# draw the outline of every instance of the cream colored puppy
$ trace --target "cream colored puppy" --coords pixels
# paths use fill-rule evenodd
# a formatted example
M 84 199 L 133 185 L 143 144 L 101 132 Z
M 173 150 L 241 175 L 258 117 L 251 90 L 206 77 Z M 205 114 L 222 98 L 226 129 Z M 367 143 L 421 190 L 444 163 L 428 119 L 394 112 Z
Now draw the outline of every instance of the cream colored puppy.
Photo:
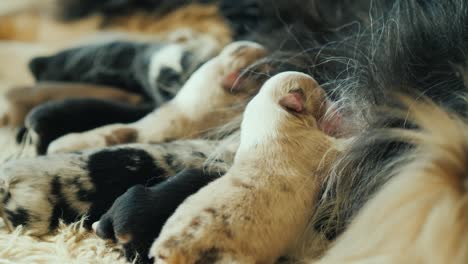
M 258 94 L 247 106 L 241 128 L 241 142 L 232 167 L 224 176 L 208 185 L 187 199 L 166 223 L 159 237 L 154 243 L 149 254 L 155 257 L 155 263 L 182 263 L 186 264 L 201 263 L 272 263 L 293 248 L 311 217 L 320 183 L 331 162 L 336 157 L 335 140 L 318 129 L 318 121 L 324 113 L 325 93 L 314 79 L 304 73 L 286 72 L 277 75 L 266 82 Z
M 221 125 L 229 121 L 243 111 L 246 102 L 258 89 L 257 85 L 247 85 L 243 86 L 238 78 L 242 69 L 266 55 L 266 50 L 261 46 L 253 42 L 241 41 L 227 45 L 219 55 L 206 63 L 193 74 L 182 88 L 174 99 L 154 111 L 142 119 L 132 124 L 113 124 L 82 133 L 75 133 L 64 136 L 52 142 L 48 149 L 48 153 L 64 152 L 101 147 L 125 143 L 156 143 L 181 138 L 194 138 L 207 130 Z

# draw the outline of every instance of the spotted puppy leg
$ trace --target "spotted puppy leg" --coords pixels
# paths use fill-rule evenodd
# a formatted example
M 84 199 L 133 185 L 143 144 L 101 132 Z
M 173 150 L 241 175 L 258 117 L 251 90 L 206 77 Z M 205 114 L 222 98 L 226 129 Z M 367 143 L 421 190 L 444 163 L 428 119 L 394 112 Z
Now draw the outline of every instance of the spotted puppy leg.
M 78 220 L 83 214 L 88 214 L 87 223 L 89 224 L 95 221 L 110 208 L 115 199 L 131 187 L 138 184 L 147 185 L 154 185 L 185 168 L 202 168 L 207 156 L 216 148 L 218 141 L 192 140 L 155 145 L 130 145 L 80 153 L 59 154 L 29 159 L 25 159 L 8 162 L 0 167 L 0 186 L 1 198 L 0 211 L 3 217 L 11 228 L 21 225 L 32 234 L 44 234 L 56 227 L 60 217 L 67 222 Z
M 185 200 L 168 220 L 149 252 L 155 259 L 155 263 L 187 264 L 202 263 L 273 263 L 281 256 L 288 253 L 300 239 L 312 215 L 321 180 L 335 155 L 334 140 L 318 129 L 317 120 L 323 116 L 325 96 L 324 92 L 310 76 L 292 71 L 276 75 L 265 83 L 257 96 L 253 98 L 246 108 L 242 122 L 240 146 L 236 154 L 233 165 L 224 176 L 212 182 Z
M 136 142 L 145 143 L 164 142 L 172 139 L 185 138 L 193 138 L 210 129 L 227 123 L 242 112 L 243 106 L 250 96 L 258 90 L 258 86 L 246 81 L 249 85 L 243 86 L 240 77 L 241 70 L 266 54 L 264 48 L 253 42 L 236 42 L 229 45 L 216 57 L 206 63 L 195 72 L 185 84 L 175 98 L 137 122 L 130 124 L 115 124 L 99 128 L 83 133 L 70 134 L 58 139 L 51 144 L 48 150 L 49 153 L 63 152 L 126 143 L 126 142 L 108 140 L 118 131 L 132 131 L 136 136 Z

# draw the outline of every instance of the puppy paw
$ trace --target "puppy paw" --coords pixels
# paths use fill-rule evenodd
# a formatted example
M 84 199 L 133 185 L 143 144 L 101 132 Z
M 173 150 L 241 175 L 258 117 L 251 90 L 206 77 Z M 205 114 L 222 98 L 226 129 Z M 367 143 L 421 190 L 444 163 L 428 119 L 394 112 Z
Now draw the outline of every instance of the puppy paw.
M 69 152 L 87 149 L 106 147 L 126 143 L 131 143 L 135 142 L 138 135 L 137 130 L 120 125 L 114 125 L 112 126 L 108 126 L 98 129 L 82 133 L 72 133 L 59 138 L 53 141 L 48 148 L 47 153 L 52 153 Z
M 93 224 L 93 228 L 98 236 L 104 239 L 110 239 L 123 245 L 127 259 L 132 262 L 135 257 L 135 253 L 138 253 L 141 262 L 148 262 L 148 252 L 152 243 L 159 233 L 162 226 L 168 217 L 164 211 L 160 214 L 158 207 L 163 207 L 165 201 L 160 201 L 154 191 L 141 185 L 136 185 L 115 200 L 111 208 L 101 217 L 100 221 Z
M 47 152 L 48 154 L 57 153 L 71 152 L 76 151 L 87 149 L 103 147 L 107 146 L 106 143 L 105 137 L 101 136 L 102 135 L 90 134 L 72 133 L 61 137 L 53 141 L 48 147 Z
M 238 233 L 226 226 L 229 216 L 229 212 L 224 212 L 218 208 L 214 208 L 208 207 L 201 211 L 195 211 L 185 207 L 183 211 L 178 211 L 170 219 L 164 227 L 163 232 L 150 249 L 150 256 L 155 258 L 155 263 L 224 263 L 254 263 L 254 261 L 232 249 L 233 248 L 230 242 Z

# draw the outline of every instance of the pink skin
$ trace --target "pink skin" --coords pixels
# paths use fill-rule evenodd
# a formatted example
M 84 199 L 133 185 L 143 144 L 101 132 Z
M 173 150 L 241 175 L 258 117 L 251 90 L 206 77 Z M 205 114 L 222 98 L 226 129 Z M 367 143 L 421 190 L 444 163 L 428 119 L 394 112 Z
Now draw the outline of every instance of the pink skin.
M 319 121 L 319 125 L 320 129 L 326 133 L 328 135 L 329 135 L 340 138 L 341 137 L 346 137 L 346 133 L 347 132 L 343 131 L 344 127 L 343 117 L 340 112 L 336 111 L 335 112 L 335 107 L 332 106 L 331 102 L 327 100 L 326 105 L 326 109 L 330 110 L 329 111 L 334 113 L 331 118 L 324 119 Z
M 222 82 L 222 85 L 223 89 L 229 92 L 234 93 L 241 89 L 243 81 L 242 74 L 242 70 L 239 69 L 230 73 L 225 76 Z
M 280 105 L 289 110 L 299 113 L 303 112 L 304 108 L 304 101 L 303 94 L 298 92 L 292 92 L 282 98 L 279 102 Z

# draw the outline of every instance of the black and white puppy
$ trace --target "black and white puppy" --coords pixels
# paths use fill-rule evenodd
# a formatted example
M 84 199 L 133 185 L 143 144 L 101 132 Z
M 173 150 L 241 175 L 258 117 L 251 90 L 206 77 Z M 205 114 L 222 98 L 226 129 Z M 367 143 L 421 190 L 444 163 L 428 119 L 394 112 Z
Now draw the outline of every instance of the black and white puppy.
M 37 81 L 55 81 L 88 83 L 113 86 L 145 96 L 158 105 L 174 97 L 184 82 L 201 64 L 217 54 L 219 47 L 211 40 L 200 38 L 184 44 L 180 43 L 144 43 L 124 41 L 114 41 L 106 43 L 89 45 L 65 50 L 51 56 L 34 58 L 29 65 L 32 73 Z
M 52 81 L 75 82 L 108 85 L 142 95 L 146 100 L 145 106 L 135 106 L 114 102 L 83 98 L 79 100 L 63 100 L 52 102 L 46 105 L 36 107 L 27 118 L 26 126 L 37 138 L 36 142 L 38 154 L 44 154 L 50 142 L 55 139 L 68 133 L 81 132 L 112 123 L 130 123 L 138 120 L 155 108 L 173 98 L 191 74 L 202 64 L 213 56 L 219 51 L 216 43 L 209 39 L 198 38 L 188 43 L 182 44 L 122 42 L 114 42 L 87 46 L 70 49 L 49 57 L 41 57 L 33 59 L 30 64 L 31 70 L 37 81 Z M 20 134 L 17 138 L 23 138 Z

